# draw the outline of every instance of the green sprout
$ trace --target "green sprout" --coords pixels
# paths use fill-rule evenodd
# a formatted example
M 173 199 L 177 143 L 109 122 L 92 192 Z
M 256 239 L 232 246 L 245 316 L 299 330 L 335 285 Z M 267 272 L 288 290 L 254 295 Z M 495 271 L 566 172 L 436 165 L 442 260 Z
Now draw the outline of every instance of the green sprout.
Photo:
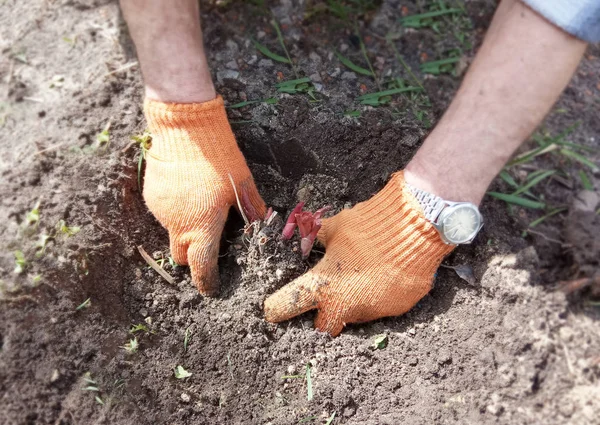
M 98 143 L 98 147 L 106 149 L 109 145 L 110 141 L 110 135 L 109 131 L 111 124 L 110 120 L 103 130 L 98 134 L 97 133 L 96 139 Z
M 66 221 L 62 219 L 58 221 L 57 227 L 58 231 L 68 237 L 72 236 L 76 234 L 81 230 L 81 226 L 67 226 Z
M 142 324 L 135 324 L 137 325 L 132 325 L 132 326 L 129 331 L 129 333 L 134 334 L 137 332 L 143 332 L 150 333 L 150 331 L 148 327 L 146 325 Z
M 46 234 L 41 234 L 37 243 L 36 244 L 36 257 L 38 258 L 42 257 L 45 253 L 47 246 L 49 240 L 53 239 L 53 236 Z
M 39 223 L 40 217 L 40 201 L 38 200 L 32 210 L 27 213 L 25 219 L 27 223 L 28 226 L 35 226 Z
M 184 351 L 188 352 L 187 351 L 191 335 L 189 328 L 186 328 L 184 336 L 184 341 L 183 343 L 184 347 Z
M 79 305 L 77 306 L 75 310 L 78 311 L 80 310 L 89 308 L 91 305 L 91 298 L 87 298 L 86 300 Z
M 383 349 L 387 347 L 388 341 L 388 335 L 386 334 L 378 334 L 380 335 L 376 335 L 373 339 L 373 348 L 378 349 Z
M 19 274 L 23 273 L 26 268 L 28 264 L 23 252 L 19 250 L 15 251 L 14 250 L 15 262 L 15 267 L 14 272 L 15 274 Z
M 179 365 L 175 368 L 175 377 L 178 379 L 184 379 L 189 377 L 192 376 L 192 373 L 183 368 L 183 366 Z
M 131 136 L 132 140 L 138 143 L 140 151 L 138 162 L 138 168 L 137 172 L 138 180 L 138 188 L 141 192 L 141 172 L 143 163 L 146 159 L 146 155 L 151 146 L 152 138 L 152 134 L 146 129 L 142 134 Z
M 129 353 L 132 354 L 136 353 L 138 351 L 139 345 L 137 338 L 137 337 L 132 338 L 134 339 L 130 339 L 128 343 L 121 347 L 122 348 Z
M 305 375 L 307 387 L 307 400 L 310 401 L 313 399 L 313 389 L 312 384 L 311 369 L 312 367 L 310 363 L 307 363 L 306 367 L 306 371 Z

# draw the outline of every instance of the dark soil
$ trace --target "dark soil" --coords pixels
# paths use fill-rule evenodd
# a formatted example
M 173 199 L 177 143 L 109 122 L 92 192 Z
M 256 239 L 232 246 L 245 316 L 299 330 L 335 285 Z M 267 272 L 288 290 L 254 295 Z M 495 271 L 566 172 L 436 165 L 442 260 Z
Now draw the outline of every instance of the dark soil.
M 487 225 L 472 245 L 459 248 L 444 262 L 448 265 L 469 264 L 478 282 L 471 286 L 446 267 L 439 270 L 434 289 L 408 314 L 348 328 L 337 339 L 313 330 L 311 313 L 277 326 L 264 321 L 262 307 L 265 297 L 317 263 L 319 247 L 306 262 L 301 260 L 297 240 L 284 244 L 277 240 L 277 224 L 263 247 L 241 238 L 241 220 L 233 214 L 222 242 L 220 297 L 202 298 L 191 283 L 188 268 L 163 265 L 176 281 L 172 286 L 146 265 L 136 248 L 139 244 L 157 259 L 168 257 L 168 236 L 145 207 L 137 183 L 137 146 L 126 147 L 145 127 L 141 106 L 141 81 L 133 49 L 115 3 L 83 0 L 18 2 L 10 0 L 0 4 L 0 72 L 5 100 L 0 103 L 0 240 L 0 424 L 267 424 L 324 423 L 335 412 L 332 424 L 498 423 L 503 424 L 597 424 L 600 407 L 600 352 L 599 311 L 589 287 L 568 296 L 557 290 L 558 282 L 591 277 L 598 269 L 598 207 L 566 209 L 524 235 L 527 224 L 544 213 L 513 207 L 486 197 L 482 207 Z M 406 164 L 459 85 L 460 79 L 450 75 L 422 78 L 431 106 L 418 105 L 419 100 L 398 96 L 383 108 L 360 106 L 355 97 L 378 90 L 373 79 L 348 71 L 333 54 L 334 48 L 363 65 L 356 38 L 332 15 L 314 12 L 315 1 L 299 4 L 286 0 L 271 3 L 299 72 L 316 82 L 314 96 L 277 94 L 275 82 L 295 77 L 290 67 L 263 57 L 253 46 L 250 35 L 277 51 L 278 47 L 269 19 L 257 7 L 236 2 L 205 7 L 203 19 L 206 43 L 218 87 L 228 104 L 277 96 L 278 104 L 259 104 L 229 111 L 233 127 L 266 202 L 283 216 L 301 199 L 313 210 L 328 203 L 338 210 L 368 198 L 383 186 L 390 174 Z M 436 60 L 457 41 L 428 29 L 405 30 L 396 23 L 404 5 L 410 14 L 425 10 L 423 3 L 387 1 L 361 15 L 360 27 L 378 76 L 409 78 L 384 41 L 392 33 L 395 46 L 415 72 L 424 53 Z M 600 49 L 592 45 L 572 82 L 540 131 L 555 135 L 580 120 L 569 141 L 598 148 L 600 88 Z M 520 180 L 532 169 L 560 167 L 560 178 L 549 179 L 535 190 L 553 205 L 571 205 L 582 186 L 577 173 L 585 168 L 558 156 L 544 156 L 512 172 Z M 492 15 L 494 2 L 467 2 L 467 14 L 473 25 L 466 38 L 476 47 Z M 140 348 L 133 354 L 122 348 L 132 337 L 130 327 L 142 323 L 149 330 L 136 332 Z M 60 219 L 82 230 L 71 237 L 55 229 Z M 22 251 L 27 259 L 23 273 L 15 273 L 15 251 Z M 26 215 L 40 201 L 40 222 L 28 225 Z M 99 146 L 96 137 L 110 122 L 110 143 Z M 389 337 L 386 348 L 375 349 L 373 339 L 383 333 Z M 178 380 L 173 373 L 181 364 L 192 376 Z M 312 400 L 308 400 L 307 364 L 311 364 Z M 587 171 L 593 185 L 599 187 L 600 174 Z M 475 50 L 463 48 L 463 62 L 468 63 Z M 43 253 L 39 245 L 41 235 L 50 235 Z M 586 156 L 598 164 L 597 150 Z M 509 190 L 500 179 L 494 189 Z M 360 117 L 347 116 L 350 110 L 362 111 Z M 89 306 L 77 309 L 89 297 Z

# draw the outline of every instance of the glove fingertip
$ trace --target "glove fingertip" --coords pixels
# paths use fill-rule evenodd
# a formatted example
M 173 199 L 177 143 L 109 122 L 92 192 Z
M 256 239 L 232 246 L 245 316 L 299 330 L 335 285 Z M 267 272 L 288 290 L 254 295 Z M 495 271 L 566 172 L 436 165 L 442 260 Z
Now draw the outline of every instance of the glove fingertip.
M 192 279 L 198 290 L 201 295 L 208 297 L 215 297 L 219 294 L 220 284 L 220 279 L 218 271 L 218 267 L 212 267 L 208 270 L 199 273 L 192 271 Z
M 328 310 L 320 310 L 318 313 L 314 323 L 317 330 L 321 332 L 329 333 L 333 337 L 338 336 L 342 331 L 345 326 L 345 324 L 338 315 L 332 315 L 328 313 Z
M 287 320 L 317 307 L 318 303 L 314 293 L 313 276 L 311 271 L 280 289 L 265 300 L 264 304 L 265 318 L 267 321 L 275 323 Z

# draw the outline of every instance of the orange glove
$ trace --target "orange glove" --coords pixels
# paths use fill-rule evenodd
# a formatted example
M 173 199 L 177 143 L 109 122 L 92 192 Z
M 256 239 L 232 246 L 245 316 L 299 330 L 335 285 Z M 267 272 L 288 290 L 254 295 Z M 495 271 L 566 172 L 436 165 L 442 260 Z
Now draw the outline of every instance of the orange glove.
M 280 322 L 315 308 L 319 310 L 314 324 L 317 328 L 334 336 L 338 335 L 346 324 L 370 321 L 383 317 L 400 315 L 411 309 L 431 288 L 434 275 L 442 260 L 454 247 L 443 242 L 435 229 L 424 217 L 416 199 L 404 186 L 403 172 L 395 173 L 384 189 L 369 200 L 358 204 L 350 210 L 345 210 L 333 217 L 324 220 L 317 238 L 326 246 L 326 254 L 314 268 L 279 290 L 265 301 L 265 313 L 267 321 Z
M 221 235 L 230 207 L 237 204 L 231 177 L 243 202 L 245 212 L 251 221 L 265 216 L 265 205 L 258 192 L 244 158 L 238 147 L 228 121 L 221 96 L 213 100 L 197 104 L 175 104 L 146 100 L 144 106 L 145 114 L 149 129 L 153 136 L 152 145 L 148 151 L 143 194 L 148 207 L 162 225 L 169 231 L 171 255 L 177 264 L 190 265 L 192 278 L 201 293 L 205 295 L 215 295 L 219 286 L 219 277 L 217 263 Z

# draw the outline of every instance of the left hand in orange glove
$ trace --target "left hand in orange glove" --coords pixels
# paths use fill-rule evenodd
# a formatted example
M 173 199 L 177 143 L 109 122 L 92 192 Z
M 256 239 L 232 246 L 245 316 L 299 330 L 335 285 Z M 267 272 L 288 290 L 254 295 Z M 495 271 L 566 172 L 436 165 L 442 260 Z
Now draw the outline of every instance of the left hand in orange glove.
M 454 247 L 443 242 L 435 229 L 424 217 L 416 198 L 405 188 L 403 172 L 395 173 L 384 189 L 369 200 L 358 204 L 352 209 L 343 211 L 331 218 L 325 219 L 317 238 L 326 246 L 326 253 L 322 260 L 311 270 L 269 297 L 265 302 L 265 313 L 267 321 L 278 322 L 288 319 L 312 309 L 318 309 L 315 325 L 318 329 L 334 336 L 338 335 L 346 324 L 370 321 L 383 317 L 400 315 L 411 309 L 431 288 L 434 275 L 442 260 Z
M 205 102 L 187 104 L 167 103 L 146 99 L 145 104 L 145 113 L 149 128 L 153 135 L 152 146 L 147 153 L 144 189 L 143 194 L 148 207 L 158 220 L 169 232 L 171 254 L 177 263 L 190 266 L 192 279 L 201 293 L 208 296 L 216 295 L 219 288 L 218 257 L 220 238 L 230 207 L 237 206 L 236 189 L 245 213 L 251 221 L 263 218 L 266 210 L 265 205 L 257 190 L 252 176 L 229 125 L 222 97 Z

